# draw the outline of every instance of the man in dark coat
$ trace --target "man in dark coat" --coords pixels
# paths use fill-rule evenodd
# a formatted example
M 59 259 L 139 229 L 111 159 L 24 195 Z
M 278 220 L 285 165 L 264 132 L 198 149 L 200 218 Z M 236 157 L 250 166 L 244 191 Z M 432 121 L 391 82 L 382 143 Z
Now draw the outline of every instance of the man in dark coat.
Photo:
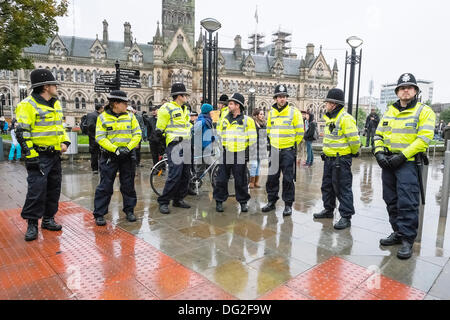
M 371 112 L 367 118 L 365 127 L 366 131 L 366 139 L 367 137 L 366 143 L 366 147 L 370 146 L 374 147 L 374 137 L 377 129 L 380 122 L 380 119 L 375 110 L 376 109 L 372 109 Z
M 91 168 L 94 174 L 98 174 L 99 169 L 99 165 L 100 147 L 95 138 L 96 134 L 96 128 L 98 116 L 104 111 L 104 106 L 98 105 L 94 108 L 97 110 L 87 115 L 87 122 L 89 141 L 89 151 L 91 155 Z

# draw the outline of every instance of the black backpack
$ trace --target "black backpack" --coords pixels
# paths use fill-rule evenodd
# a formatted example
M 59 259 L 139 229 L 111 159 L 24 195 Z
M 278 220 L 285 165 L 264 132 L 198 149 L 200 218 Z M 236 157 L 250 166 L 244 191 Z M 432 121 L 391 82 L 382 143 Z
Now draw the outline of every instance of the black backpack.
M 87 135 L 88 135 L 88 130 L 87 119 L 87 115 L 84 115 L 81 119 L 80 127 L 82 132 L 82 134 Z

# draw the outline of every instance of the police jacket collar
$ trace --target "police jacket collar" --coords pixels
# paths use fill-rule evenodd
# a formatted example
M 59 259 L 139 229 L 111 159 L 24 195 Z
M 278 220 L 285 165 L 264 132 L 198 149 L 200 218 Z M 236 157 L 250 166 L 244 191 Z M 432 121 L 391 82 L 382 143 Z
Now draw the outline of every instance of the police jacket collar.
M 341 111 L 344 107 L 345 106 L 337 106 L 336 109 L 335 108 L 332 112 L 328 112 L 327 111 L 326 116 L 331 119 L 338 117 L 337 116 Z
M 36 93 L 32 93 L 32 97 L 36 100 L 37 103 L 47 106 L 51 108 L 54 108 L 54 104 L 55 104 L 57 100 L 56 98 L 52 98 L 48 101 L 44 99 L 41 95 Z
M 111 108 L 108 108 L 108 110 L 104 111 L 108 114 L 118 118 L 123 115 L 127 115 L 128 113 L 126 112 L 119 114 L 114 113 Z
M 280 108 L 276 102 L 273 106 L 273 108 L 279 112 L 280 113 L 284 110 L 289 106 L 289 103 L 286 103 L 286 105 Z
M 244 115 L 241 111 L 241 114 L 239 115 L 235 118 L 234 118 L 232 113 L 231 112 L 227 114 L 226 118 L 229 122 L 230 124 L 235 121 L 237 121 L 237 123 L 241 125 L 243 124 Z
M 404 111 L 408 109 L 414 108 L 417 105 L 418 99 L 416 98 L 412 100 L 406 107 L 402 107 L 399 99 L 393 106 L 399 110 L 400 112 Z

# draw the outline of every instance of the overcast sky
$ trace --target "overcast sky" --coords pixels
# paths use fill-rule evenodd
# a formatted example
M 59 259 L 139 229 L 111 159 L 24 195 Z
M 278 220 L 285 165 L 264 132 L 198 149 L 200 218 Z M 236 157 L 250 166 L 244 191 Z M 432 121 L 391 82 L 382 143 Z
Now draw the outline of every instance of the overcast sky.
M 435 85 L 434 102 L 450 102 L 450 35 L 450 2 L 445 0 L 323 0 L 319 1 L 267 0 L 196 0 L 196 40 L 200 29 L 200 21 L 207 17 L 214 17 L 222 23 L 219 45 L 223 47 L 233 47 L 235 35 L 240 34 L 243 39 L 243 46 L 247 48 L 247 37 L 256 30 L 255 10 L 257 6 L 259 20 L 258 31 L 266 34 L 266 45 L 272 40 L 271 34 L 280 28 L 292 33 L 292 43 L 293 51 L 302 56 L 308 43 L 315 43 L 317 54 L 321 44 L 328 63 L 332 66 L 336 57 L 340 71 L 340 80 L 339 87 L 343 88 L 345 51 L 348 47 L 346 40 L 349 36 L 356 35 L 363 39 L 363 62 L 361 86 L 361 96 L 368 96 L 370 79 L 374 79 L 375 87 L 374 96 L 379 97 L 381 84 L 396 82 L 401 74 L 411 71 L 418 79 L 433 80 Z M 162 0 L 71 0 L 68 17 L 58 19 L 61 35 L 75 35 L 81 37 L 95 38 L 97 33 L 102 38 L 102 22 L 105 18 L 109 24 L 109 39 L 123 41 L 123 24 L 127 21 L 131 23 L 133 35 L 139 43 L 151 42 L 156 30 L 156 23 L 161 20 Z

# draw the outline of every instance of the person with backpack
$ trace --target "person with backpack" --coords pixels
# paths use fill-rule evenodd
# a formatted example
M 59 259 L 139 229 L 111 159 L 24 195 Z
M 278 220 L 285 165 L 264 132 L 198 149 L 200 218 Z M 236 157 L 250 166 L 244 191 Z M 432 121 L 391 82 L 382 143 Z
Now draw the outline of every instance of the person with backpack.
M 312 145 L 314 141 L 318 139 L 318 135 L 317 124 L 314 118 L 314 114 L 308 112 L 307 114 L 306 112 L 306 121 L 307 121 L 305 137 L 307 152 L 307 159 L 305 165 L 306 167 L 310 167 L 312 166 L 314 161 L 314 157 Z

